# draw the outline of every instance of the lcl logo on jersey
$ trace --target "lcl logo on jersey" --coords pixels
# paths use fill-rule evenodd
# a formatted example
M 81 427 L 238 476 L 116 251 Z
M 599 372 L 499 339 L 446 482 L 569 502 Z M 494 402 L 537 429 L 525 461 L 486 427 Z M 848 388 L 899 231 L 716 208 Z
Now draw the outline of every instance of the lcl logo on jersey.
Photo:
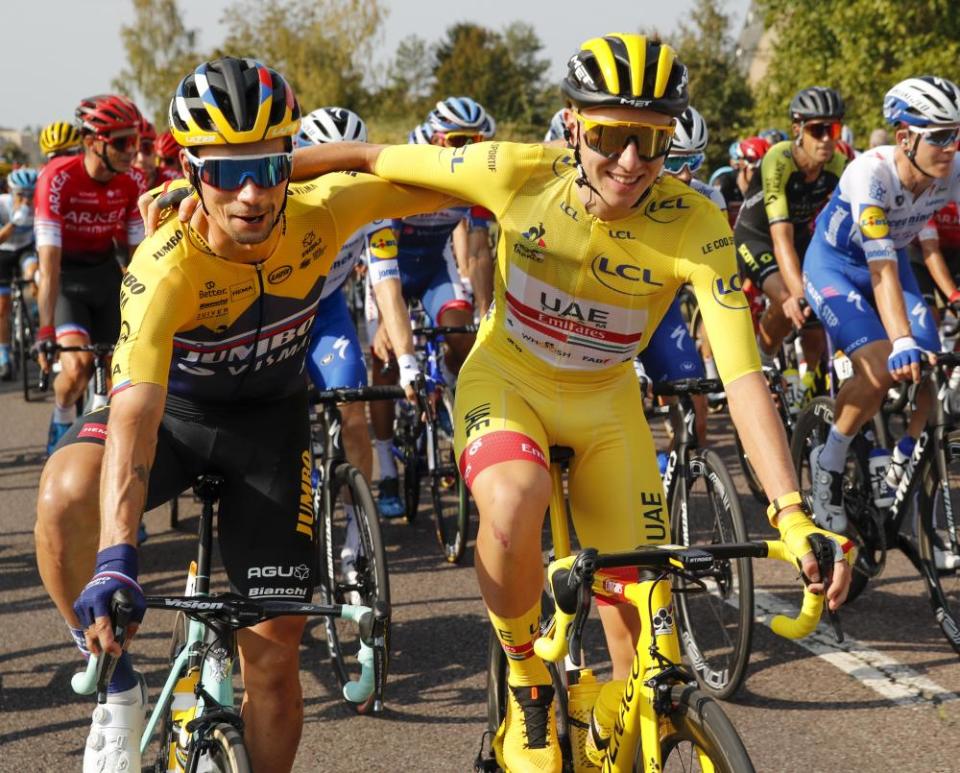
M 630 263 L 618 263 L 605 255 L 601 254 L 592 259 L 591 268 L 594 276 L 606 287 L 614 291 L 625 295 L 636 296 L 650 295 L 657 292 L 663 287 L 663 283 L 654 279 L 652 270 Z
M 748 309 L 748 304 L 745 297 L 742 292 L 743 281 L 739 274 L 735 273 L 726 280 L 721 277 L 716 279 L 712 287 L 713 297 L 720 305 L 733 310 Z
M 678 196 L 661 200 L 654 200 L 648 203 L 644 211 L 645 215 L 656 222 L 667 224 L 673 222 L 683 216 L 683 210 L 687 210 L 691 208 L 684 200 L 684 195 Z

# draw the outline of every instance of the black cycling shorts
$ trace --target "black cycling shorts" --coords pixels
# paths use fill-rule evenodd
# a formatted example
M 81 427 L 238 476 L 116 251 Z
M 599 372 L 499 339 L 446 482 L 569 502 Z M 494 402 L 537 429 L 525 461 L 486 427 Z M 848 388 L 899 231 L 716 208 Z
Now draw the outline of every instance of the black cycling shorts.
M 13 280 L 21 276 L 21 263 L 24 256 L 34 250 L 33 244 L 16 250 L 0 249 L 0 289 L 8 289 L 12 286 Z
M 762 290 L 763 284 L 771 275 L 781 272 L 774 253 L 772 240 L 750 234 L 741 241 L 736 241 L 736 247 L 745 277 L 749 278 L 757 288 Z M 811 236 L 806 225 L 795 227 L 794 245 L 801 262 L 801 271 L 805 253 L 811 239 Z
M 55 308 L 55 324 L 58 335 L 73 333 L 83 334 L 93 343 L 114 344 L 118 338 L 120 326 L 120 292 L 122 273 L 117 261 L 112 257 L 95 265 L 67 262 L 62 265 L 60 275 L 60 286 Z
M 308 409 L 305 391 L 281 400 L 219 408 L 200 407 L 169 395 L 159 431 L 155 461 L 150 473 L 146 510 L 157 507 L 189 488 L 200 474 L 213 473 L 224 476 L 217 529 L 223 563 L 233 590 L 249 597 L 310 601 L 316 573 L 315 531 L 311 483 L 312 466 Z M 105 444 L 109 407 L 80 416 L 56 448 L 76 443 Z
M 923 298 L 931 308 L 945 308 L 948 304 L 948 299 L 936 284 L 928 270 L 924 261 L 921 248 L 916 242 L 912 242 L 906 249 L 914 275 Z M 951 250 L 942 250 L 948 268 L 956 283 L 960 286 L 960 254 Z

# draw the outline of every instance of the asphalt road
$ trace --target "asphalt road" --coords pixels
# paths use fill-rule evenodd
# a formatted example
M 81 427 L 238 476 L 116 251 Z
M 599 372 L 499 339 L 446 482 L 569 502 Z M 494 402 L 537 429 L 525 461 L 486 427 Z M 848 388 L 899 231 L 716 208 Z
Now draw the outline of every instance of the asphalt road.
M 725 703 L 759 771 L 960 771 L 960 658 L 948 647 L 934 621 L 920 579 L 904 558 L 890 555 L 885 573 L 842 618 L 848 642 L 838 646 L 823 632 L 806 646 L 781 640 L 758 623 L 747 681 L 735 700 Z M 394 603 L 394 645 L 386 713 L 378 718 L 356 716 L 339 701 L 334 677 L 323 657 L 322 626 L 313 626 L 302 650 L 306 721 L 296 766 L 297 771 L 470 771 L 485 725 L 485 664 L 487 625 L 474 580 L 472 545 L 461 568 L 443 564 L 425 516 L 414 525 L 385 525 Z M 13 386 L 1 385 L 0 400 L 0 771 L 78 771 L 92 702 L 72 695 L 68 680 L 79 664 L 77 653 L 37 574 L 32 531 L 49 404 L 25 404 Z M 142 579 L 147 592 L 176 591 L 182 584 L 182 570 L 192 555 L 196 505 L 186 496 L 180 500 L 186 531 L 170 531 L 164 511 L 149 512 L 145 519 L 152 536 L 142 551 Z M 152 692 L 162 683 L 171 619 L 154 612 L 146 620 L 135 645 L 136 665 L 146 673 Z M 798 601 L 799 591 L 791 570 L 763 562 L 755 567 L 759 609 Z M 735 463 L 731 464 L 754 538 L 770 533 L 758 505 L 752 502 Z M 733 446 L 722 416 L 712 421 L 716 447 L 732 462 Z

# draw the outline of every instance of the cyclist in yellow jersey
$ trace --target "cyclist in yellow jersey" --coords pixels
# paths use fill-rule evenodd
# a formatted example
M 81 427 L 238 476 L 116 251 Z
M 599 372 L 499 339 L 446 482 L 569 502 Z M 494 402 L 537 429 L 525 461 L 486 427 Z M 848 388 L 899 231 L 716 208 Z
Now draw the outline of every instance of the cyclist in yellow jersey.
M 547 453 L 551 443 L 574 447 L 569 489 L 579 542 L 605 551 L 667 541 L 669 532 L 662 484 L 631 361 L 646 343 L 682 283 L 694 286 L 708 330 L 721 329 L 714 351 L 735 422 L 772 502 L 769 514 L 813 581 L 820 582 L 805 536 L 817 530 L 802 508 L 786 442 L 760 368 L 747 304 L 741 291 L 729 226 L 721 211 L 682 182 L 659 177 L 677 117 L 687 105 L 686 70 L 668 45 L 633 34 L 614 34 L 588 40 L 572 59 L 562 88 L 573 110 L 571 150 L 507 143 L 480 143 L 452 149 L 420 146 L 384 147 L 345 144 L 307 149 L 294 160 L 298 176 L 349 167 L 374 172 L 387 179 L 417 184 L 478 203 L 492 211 L 501 226 L 493 308 L 484 319 L 478 339 L 461 372 L 455 409 L 457 452 L 480 512 L 476 559 L 480 590 L 510 663 L 508 712 L 494 745 L 500 764 L 508 771 L 561 770 L 548 671 L 533 651 L 542 585 L 541 528 L 550 493 Z M 639 621 L 632 609 L 608 605 L 600 610 L 617 678 L 628 670 Z M 828 593 L 832 609 L 843 603 L 850 576 L 848 565 L 839 562 Z
M 335 174 L 289 187 L 291 139 L 299 127 L 299 108 L 291 88 L 280 74 L 257 62 L 227 57 L 200 65 L 182 81 L 171 105 L 171 127 L 183 149 L 184 172 L 199 192 L 202 205 L 185 224 L 172 219 L 139 246 L 124 277 L 120 303 L 121 323 L 112 369 L 114 391 L 109 408 L 83 416 L 69 430 L 43 470 L 38 499 L 37 554 L 42 580 L 81 647 L 121 655 L 105 614 L 113 591 L 127 587 L 134 599 L 134 620 L 143 619 L 144 599 L 138 583 L 137 526 L 143 513 L 188 489 L 199 474 L 215 471 L 224 476 L 217 535 L 231 589 L 250 597 L 309 600 L 315 581 L 314 515 L 311 504 L 303 505 L 301 482 L 310 478 L 311 462 L 304 362 L 311 328 L 325 279 L 341 244 L 362 225 L 379 218 L 410 215 L 450 205 L 446 195 L 404 188 L 369 175 Z M 244 684 L 244 735 L 254 769 L 259 773 L 291 770 L 304 720 L 299 677 L 299 646 L 305 618 L 289 616 L 240 631 L 237 638 Z M 95 710 L 84 756 L 84 772 L 140 769 L 138 742 L 144 721 L 145 685 L 124 653 L 110 682 L 106 706 Z

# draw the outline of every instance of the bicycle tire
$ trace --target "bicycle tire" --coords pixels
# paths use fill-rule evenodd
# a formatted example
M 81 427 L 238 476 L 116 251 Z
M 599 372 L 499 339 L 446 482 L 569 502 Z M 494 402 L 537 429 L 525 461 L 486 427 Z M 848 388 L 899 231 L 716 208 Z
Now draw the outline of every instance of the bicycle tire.
M 375 502 L 368 483 L 360 471 L 348 463 L 342 463 L 333 471 L 332 496 L 333 514 L 322 508 L 318 518 L 319 532 L 319 591 L 323 603 L 337 604 L 350 603 L 348 594 L 357 593 L 360 603 L 372 607 L 379 602 L 389 610 L 390 598 L 389 578 L 386 556 Z M 359 647 L 356 625 L 326 616 L 324 623 L 328 651 L 336 678 L 341 688 L 351 679 L 358 676 L 358 666 L 348 664 L 348 657 L 352 659 Z M 343 492 L 349 490 L 353 504 L 360 548 L 355 564 L 356 578 L 350 583 L 339 569 L 340 557 L 337 553 L 347 538 L 347 520 L 343 510 Z M 384 636 L 382 670 L 374 676 L 377 688 L 364 704 L 350 704 L 359 714 L 380 713 L 383 702 L 383 690 L 389 662 L 390 622 L 388 617 Z M 327 551 L 327 533 L 332 535 L 333 550 Z
M 488 649 L 487 682 L 487 720 L 488 730 L 492 733 L 496 733 L 506 714 L 507 684 L 508 669 L 506 656 L 494 629 L 491 627 L 489 632 Z
M 754 613 L 752 562 L 747 557 L 729 561 L 715 561 L 712 575 L 704 579 L 708 593 L 697 592 L 697 585 L 678 576 L 674 582 L 674 601 L 680 623 L 679 638 L 702 690 L 713 697 L 727 699 L 735 693 L 744 679 L 751 648 Z M 671 508 L 674 543 L 688 545 L 746 542 L 749 538 L 734 484 L 721 458 L 713 451 L 706 449 L 689 458 L 686 499 L 678 485 Z
M 666 715 L 665 731 L 661 730 L 661 752 L 663 763 L 661 770 L 665 773 L 680 771 L 702 770 L 694 750 L 700 749 L 713 765 L 707 769 L 722 773 L 751 773 L 755 769 L 741 738 L 721 707 L 715 700 L 692 685 L 675 685 L 671 691 L 672 711 Z M 638 748 L 633 769 L 641 771 L 645 770 L 642 750 Z M 690 744 L 690 759 L 681 751 L 681 747 Z
M 173 729 L 171 708 L 169 704 L 161 717 L 158 737 L 160 745 L 154 763 L 154 773 L 167 773 L 169 766 L 169 757 L 171 749 L 176 743 L 178 733 Z M 187 635 L 188 620 L 182 612 L 176 612 L 168 655 L 168 660 L 171 668 L 185 643 Z
M 847 490 L 858 490 L 858 484 L 855 478 L 849 486 L 845 484 L 845 503 L 847 507 L 848 525 L 844 533 L 856 544 L 858 555 L 854 565 L 846 603 L 851 603 L 863 592 L 872 576 L 876 576 L 882 563 L 882 558 L 878 560 L 876 556 L 886 553 L 882 529 L 877 528 L 872 513 L 866 512 L 862 519 L 861 513 L 864 509 L 860 504 L 847 497 Z M 812 449 L 825 442 L 833 421 L 834 400 L 823 396 L 814 399 L 798 416 L 791 443 L 791 455 L 801 489 L 812 508 L 809 496 L 810 486 L 809 456 Z
M 739 433 L 734 429 L 734 437 L 739 459 L 740 467 L 748 487 L 756 500 L 762 505 L 766 506 L 768 502 L 767 498 L 757 474 L 742 443 Z
M 936 619 L 946 639 L 956 652 L 960 655 L 960 573 L 956 570 L 937 569 L 935 548 L 945 549 L 950 546 L 956 546 L 956 539 L 950 539 L 945 516 L 942 482 L 935 463 L 930 473 L 925 479 L 917 506 L 920 514 L 917 538 L 920 567 L 925 578 L 932 608 Z M 952 477 L 955 484 L 960 484 L 960 469 L 954 465 L 953 476 L 949 465 L 947 471 L 947 494 L 950 498 L 954 519 L 960 518 L 959 503 L 949 484 Z M 947 439 L 948 448 L 960 442 L 960 433 L 954 432 Z M 948 465 L 950 460 L 948 450 Z
M 464 555 L 468 538 L 469 518 L 469 502 L 466 486 L 459 473 L 452 435 L 443 432 L 438 420 L 434 419 L 426 430 L 433 433 L 433 449 L 434 458 L 430 471 L 430 485 L 437 539 L 446 561 L 453 564 L 459 563 Z M 437 405 L 438 410 L 445 410 L 452 420 L 452 402 L 445 391 Z M 447 490 L 452 490 L 455 502 L 444 501 Z
M 24 400 L 29 403 L 34 397 L 30 379 L 31 364 L 34 360 L 30 351 L 33 343 L 29 320 L 29 312 L 26 308 L 21 295 L 13 312 L 11 332 L 11 342 L 16 351 L 11 358 L 11 364 L 18 369 L 21 383 Z M 39 379 L 39 375 L 34 383 L 36 385 Z
M 226 723 L 218 723 L 212 727 L 208 734 L 207 741 L 209 745 L 200 758 L 201 769 L 213 771 L 217 773 L 252 773 L 253 769 L 241 734 L 233 725 Z M 196 745 L 190 755 L 191 759 L 196 755 Z

